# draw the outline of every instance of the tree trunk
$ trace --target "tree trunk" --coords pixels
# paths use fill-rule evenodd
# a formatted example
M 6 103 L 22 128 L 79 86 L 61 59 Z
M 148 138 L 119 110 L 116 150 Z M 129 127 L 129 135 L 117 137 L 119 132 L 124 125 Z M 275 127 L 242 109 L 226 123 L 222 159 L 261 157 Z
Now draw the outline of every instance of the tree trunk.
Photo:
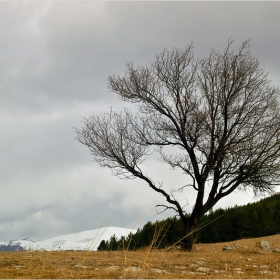
M 181 242 L 181 249 L 187 251 L 191 251 L 194 243 L 195 237 L 195 233 L 190 228 L 193 228 L 188 225 L 186 226 L 185 226 L 183 238 Z
M 198 219 L 193 217 L 191 217 L 185 221 L 184 224 L 184 230 L 183 237 L 181 241 L 181 249 L 187 251 L 191 251 L 193 246 L 195 242 L 196 235 L 197 235 Z

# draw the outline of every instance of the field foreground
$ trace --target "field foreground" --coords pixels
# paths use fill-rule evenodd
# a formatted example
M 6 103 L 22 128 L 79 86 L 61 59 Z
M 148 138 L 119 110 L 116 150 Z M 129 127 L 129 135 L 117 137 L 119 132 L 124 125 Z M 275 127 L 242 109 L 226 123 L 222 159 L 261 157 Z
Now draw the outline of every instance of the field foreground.
M 18 278 L 58 278 L 63 279 L 84 278 L 120 278 L 124 279 L 129 278 L 163 278 L 167 279 L 178 278 L 247 278 L 280 278 L 280 253 L 270 252 L 264 252 L 256 247 L 256 242 L 263 240 L 267 240 L 270 244 L 271 248 L 280 248 L 280 234 L 263 238 L 244 239 L 233 242 L 210 244 L 197 244 L 192 252 L 183 252 L 179 250 L 154 250 L 128 251 L 124 250 L 120 251 L 112 252 L 60 251 L 56 252 L 36 251 L 4 252 L 0 252 L 0 278 Z M 235 245 L 245 247 L 234 250 L 228 251 L 222 250 L 225 245 Z

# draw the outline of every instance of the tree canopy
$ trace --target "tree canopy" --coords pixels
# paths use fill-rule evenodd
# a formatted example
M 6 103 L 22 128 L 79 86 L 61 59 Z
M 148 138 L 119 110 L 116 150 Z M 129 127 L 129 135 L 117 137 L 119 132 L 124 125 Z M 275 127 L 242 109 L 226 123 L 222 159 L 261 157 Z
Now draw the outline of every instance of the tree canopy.
M 78 141 L 88 147 L 93 157 L 101 166 L 110 168 L 116 176 L 129 179 L 137 178 L 145 181 L 150 188 L 164 196 L 166 200 L 165 209 L 173 209 L 180 217 L 184 225 L 183 235 L 187 236 L 181 244 L 184 249 L 190 250 L 193 242 L 192 232 L 197 228 L 200 219 L 222 198 L 230 194 L 235 190 L 246 190 L 250 187 L 256 195 L 273 191 L 275 185 L 279 184 L 280 119 L 279 114 L 279 88 L 272 86 L 265 71 L 259 67 L 258 59 L 251 55 L 249 41 L 245 41 L 237 51 L 232 50 L 233 41 L 229 40 L 223 53 L 212 49 L 208 57 L 199 59 L 194 57 L 194 49 L 192 44 L 183 49 L 165 50 L 157 56 L 155 62 L 148 66 L 136 66 L 129 62 L 124 76 L 110 76 L 108 80 L 109 89 L 124 101 L 137 104 L 138 112 L 134 113 L 125 108 L 120 114 L 112 110 L 108 113 L 96 114 L 84 118 L 82 128 L 76 129 Z M 152 169 L 149 175 L 140 168 L 153 151 L 159 153 L 160 161 L 181 172 L 186 175 L 186 184 L 170 192 L 165 190 L 163 184 L 156 184 L 152 178 Z M 197 193 L 191 215 L 187 215 L 175 194 L 181 190 L 187 198 L 190 187 Z

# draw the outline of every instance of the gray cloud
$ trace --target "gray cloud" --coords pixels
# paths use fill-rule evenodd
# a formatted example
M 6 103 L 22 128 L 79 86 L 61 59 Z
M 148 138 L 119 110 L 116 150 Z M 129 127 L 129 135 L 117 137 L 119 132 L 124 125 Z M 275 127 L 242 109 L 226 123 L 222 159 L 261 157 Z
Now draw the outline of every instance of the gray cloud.
M 151 63 L 157 54 L 165 48 L 184 47 L 194 40 L 195 52 L 198 57 L 207 55 L 211 48 L 223 49 L 230 37 L 236 40 L 233 46 L 238 48 L 244 39 L 251 38 L 252 53 L 258 57 L 262 66 L 269 72 L 273 83 L 279 84 L 280 15 L 280 2 L 147 2 L 37 1 L 0 2 L 0 41 L 1 45 L 0 62 L 0 93 L 1 97 L 0 110 L 0 184 L 1 188 L 0 205 L 0 240 L 28 237 L 42 240 L 56 235 L 85 230 L 101 226 L 111 225 L 128 227 L 150 213 L 153 220 L 156 216 L 155 205 L 163 203 L 163 199 L 137 180 L 124 181 L 112 176 L 109 170 L 103 170 L 97 164 L 93 163 L 88 151 L 76 141 L 73 127 L 79 126 L 81 117 L 95 112 L 108 111 L 111 106 L 119 110 L 124 106 L 113 93 L 107 91 L 107 76 L 124 73 L 126 61 L 142 65 Z M 179 174 L 174 175 L 167 170 L 155 165 L 152 159 L 146 166 L 147 172 L 153 171 L 155 181 L 163 181 L 167 189 L 184 183 L 184 178 Z M 219 207 L 245 203 L 252 201 L 252 193 L 240 195 L 236 193 L 220 202 Z M 186 209 L 193 207 L 191 198 L 186 202 Z

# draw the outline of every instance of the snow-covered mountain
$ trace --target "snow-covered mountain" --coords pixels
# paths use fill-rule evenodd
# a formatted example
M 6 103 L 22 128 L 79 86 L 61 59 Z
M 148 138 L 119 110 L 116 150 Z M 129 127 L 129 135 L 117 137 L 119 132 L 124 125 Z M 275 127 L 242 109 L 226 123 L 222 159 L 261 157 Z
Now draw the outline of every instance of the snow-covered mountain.
M 122 236 L 127 236 L 131 233 L 135 233 L 137 231 L 134 229 L 130 229 L 115 227 L 106 227 L 102 228 L 75 233 L 56 237 L 42 241 L 36 241 L 28 239 L 16 240 L 5 242 L 0 242 L 0 251 L 30 250 L 45 250 L 49 251 L 70 250 L 88 250 L 95 251 L 99 245 L 102 240 L 109 240 L 111 236 L 115 235 L 118 239 Z

